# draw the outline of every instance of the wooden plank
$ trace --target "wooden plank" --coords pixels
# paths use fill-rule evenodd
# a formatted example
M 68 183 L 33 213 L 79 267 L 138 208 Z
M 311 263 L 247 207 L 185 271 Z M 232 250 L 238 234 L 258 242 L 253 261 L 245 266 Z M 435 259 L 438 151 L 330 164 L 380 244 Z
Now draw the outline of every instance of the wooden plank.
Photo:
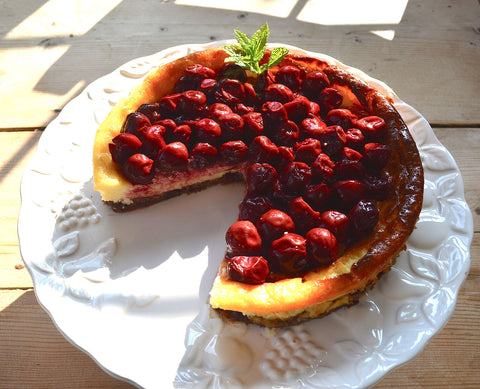
M 24 388 L 51 387 L 71 388 L 75 387 L 90 388 L 128 388 L 128 384 L 113 379 L 103 371 L 88 357 L 69 343 L 62 337 L 49 317 L 37 303 L 33 291 L 0 291 L 0 370 L 0 381 L 4 387 L 15 387 L 22 381 Z M 460 292 L 456 310 L 446 326 L 433 339 L 419 356 L 385 376 L 381 382 L 374 386 L 377 389 L 396 387 L 421 388 L 448 388 L 455 387 L 470 388 L 477 387 L 480 377 L 478 366 L 478 352 L 480 345 L 479 334 L 480 328 L 480 277 L 469 276 L 464 284 Z
M 63 2 L 62 13 L 49 8 L 43 10 L 41 23 L 34 17 L 44 2 L 35 3 L 26 9 L 8 1 L 0 1 L 0 33 L 3 37 L 0 50 L 2 92 L 0 99 L 2 127 L 38 127 L 50 122 L 62 106 L 92 81 L 132 59 L 150 54 L 178 44 L 197 43 L 233 38 L 233 27 L 243 30 L 250 34 L 267 20 L 272 30 L 270 42 L 282 42 L 331 55 L 350 65 L 357 67 L 390 85 L 401 98 L 418 109 L 432 123 L 476 125 L 480 123 L 480 111 L 477 104 L 480 81 L 475 71 L 480 63 L 480 51 L 477 31 L 480 9 L 476 0 L 457 1 L 453 7 L 448 0 L 409 0 L 399 22 L 369 24 L 323 25 L 313 20 L 301 20 L 303 8 L 307 1 L 291 2 L 296 4 L 288 15 L 271 16 L 243 8 L 237 1 L 233 10 L 209 8 L 207 2 L 189 2 L 200 6 L 181 5 L 181 2 L 142 2 L 141 10 L 136 2 L 122 2 L 101 18 L 95 13 L 90 21 L 88 12 L 78 6 L 78 2 Z M 381 37 L 382 32 L 391 38 Z
M 23 388 L 131 388 L 131 385 L 113 378 L 106 373 L 88 356 L 76 348 L 60 334 L 48 315 L 38 304 L 32 290 L 26 291 L 0 291 L 0 363 L 2 367 L 0 371 L 0 386 L 4 388 L 18 388 L 21 381 Z

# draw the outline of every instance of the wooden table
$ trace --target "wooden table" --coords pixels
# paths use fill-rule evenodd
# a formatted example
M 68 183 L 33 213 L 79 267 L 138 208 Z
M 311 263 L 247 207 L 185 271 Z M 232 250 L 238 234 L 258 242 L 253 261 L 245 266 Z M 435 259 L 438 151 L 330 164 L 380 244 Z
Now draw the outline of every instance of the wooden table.
M 101 1 L 21 0 L 16 2 L 0 0 L 0 188 L 1 198 L 0 249 L 0 387 L 5 388 L 118 388 L 131 386 L 109 376 L 86 355 L 66 341 L 36 300 L 31 279 L 22 263 L 16 231 L 17 215 L 20 207 L 19 186 L 25 166 L 33 154 L 43 130 L 65 105 L 89 83 L 131 59 L 150 54 L 183 43 L 200 43 L 233 37 L 233 27 L 250 34 L 266 21 L 270 24 L 272 42 L 282 42 L 331 55 L 384 81 L 405 101 L 421 112 L 431 124 L 437 136 L 453 155 L 464 177 L 466 198 L 474 214 L 474 236 L 471 252 L 472 265 L 468 276 L 460 291 L 455 312 L 446 326 L 426 347 L 418 357 L 388 374 L 375 388 L 416 387 L 429 388 L 480 387 L 480 202 L 480 113 L 480 6 L 477 0 L 406 0 L 387 2 L 365 1 L 362 9 L 355 10 L 353 5 L 335 11 L 311 8 L 321 1 L 199 1 L 189 0 L 141 1 L 117 0 Z M 367 3 L 379 3 L 369 11 Z

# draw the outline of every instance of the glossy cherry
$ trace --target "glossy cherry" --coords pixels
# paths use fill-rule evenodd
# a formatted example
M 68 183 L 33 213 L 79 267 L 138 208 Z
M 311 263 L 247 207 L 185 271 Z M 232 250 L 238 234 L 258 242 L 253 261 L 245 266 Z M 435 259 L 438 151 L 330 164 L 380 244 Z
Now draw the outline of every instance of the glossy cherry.
M 262 215 L 259 219 L 256 225 L 264 243 L 265 244 L 277 239 L 284 235 L 286 233 L 292 233 L 295 231 L 295 227 L 294 223 L 292 219 L 289 215 L 282 211 L 277 209 L 271 209 Z
M 265 282 L 270 272 L 269 266 L 267 260 L 260 256 L 234 256 L 227 261 L 227 272 L 232 280 L 249 284 L 261 284 Z
M 306 240 L 307 254 L 309 259 L 315 266 L 324 267 L 330 265 L 338 256 L 339 245 L 337 239 L 334 234 L 327 229 L 319 227 L 321 228 L 314 228 L 308 231 L 305 236 Z
M 241 220 L 230 226 L 226 233 L 227 252 L 230 257 L 241 255 L 260 255 L 262 248 L 262 240 L 254 224 L 248 220 Z
M 272 242 L 269 249 L 268 258 L 271 268 L 287 276 L 295 276 L 301 274 L 308 262 L 307 255 L 306 240 L 303 236 L 293 233 L 287 233 Z

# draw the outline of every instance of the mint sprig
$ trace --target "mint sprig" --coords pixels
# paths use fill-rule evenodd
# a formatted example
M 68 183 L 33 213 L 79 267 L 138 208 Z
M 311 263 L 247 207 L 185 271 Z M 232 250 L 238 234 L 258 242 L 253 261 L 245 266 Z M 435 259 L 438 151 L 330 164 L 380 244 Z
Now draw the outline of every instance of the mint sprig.
M 272 48 L 270 57 L 267 63 L 260 65 L 259 62 L 263 57 L 265 53 L 269 32 L 268 24 L 266 23 L 249 38 L 246 34 L 238 30 L 234 30 L 235 37 L 238 43 L 238 44 L 227 45 L 222 48 L 231 56 L 224 61 L 229 62 L 233 61 L 238 65 L 259 75 L 268 69 L 278 64 L 285 56 L 288 52 L 288 49 L 281 47 Z

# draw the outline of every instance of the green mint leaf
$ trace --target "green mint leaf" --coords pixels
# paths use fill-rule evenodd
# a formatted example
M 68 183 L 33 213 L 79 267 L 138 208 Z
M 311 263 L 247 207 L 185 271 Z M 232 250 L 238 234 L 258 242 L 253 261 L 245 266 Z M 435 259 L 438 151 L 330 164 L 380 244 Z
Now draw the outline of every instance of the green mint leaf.
M 273 48 L 268 62 L 260 67 L 259 62 L 263 57 L 265 53 L 269 32 L 268 24 L 266 22 L 259 30 L 254 33 L 250 39 L 249 39 L 247 35 L 238 30 L 234 30 L 234 33 L 237 40 L 238 44 L 227 45 L 222 48 L 231 56 L 225 59 L 227 63 L 233 61 L 238 65 L 259 75 L 269 68 L 279 63 L 289 51 L 285 48 Z
M 250 40 L 247 35 L 242 32 L 238 30 L 234 30 L 235 37 L 237 40 L 237 41 L 243 49 L 244 51 L 248 52 L 250 48 L 251 42 L 250 44 Z
M 283 47 L 277 47 L 272 49 L 270 57 L 268 63 L 268 68 L 272 67 L 276 65 L 287 55 L 288 51 L 289 50 Z

